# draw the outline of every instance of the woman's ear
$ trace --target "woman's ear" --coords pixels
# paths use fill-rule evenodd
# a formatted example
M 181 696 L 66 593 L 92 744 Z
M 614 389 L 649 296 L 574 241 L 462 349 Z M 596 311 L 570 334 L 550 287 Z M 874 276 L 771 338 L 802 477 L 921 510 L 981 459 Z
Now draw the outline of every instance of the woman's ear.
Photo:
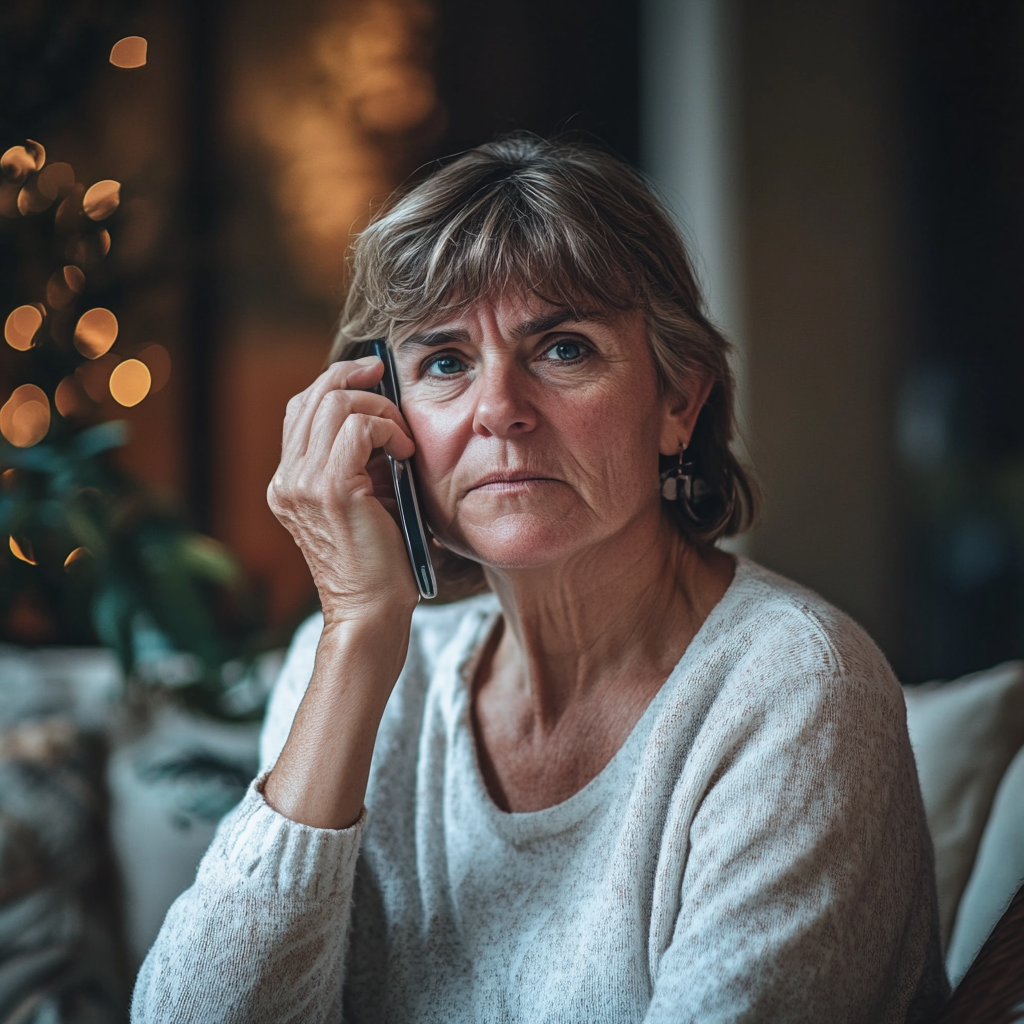
M 710 375 L 693 373 L 688 379 L 683 393 L 678 392 L 666 393 L 663 399 L 663 422 L 659 449 L 662 455 L 672 455 L 677 454 L 681 443 L 689 444 L 699 415 L 712 389 L 714 382 Z

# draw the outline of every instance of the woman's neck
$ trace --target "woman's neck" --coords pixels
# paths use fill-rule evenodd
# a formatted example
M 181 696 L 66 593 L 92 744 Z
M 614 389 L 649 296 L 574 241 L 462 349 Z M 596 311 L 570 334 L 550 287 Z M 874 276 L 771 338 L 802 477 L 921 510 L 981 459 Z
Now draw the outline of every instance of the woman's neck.
M 714 549 L 700 550 L 685 541 L 663 516 L 654 524 L 637 523 L 599 546 L 541 570 L 487 571 L 488 580 L 504 608 L 504 627 L 484 676 L 529 705 L 535 730 L 553 729 L 567 709 L 617 689 L 617 681 L 655 693 L 732 580 L 734 565 L 730 557 Z

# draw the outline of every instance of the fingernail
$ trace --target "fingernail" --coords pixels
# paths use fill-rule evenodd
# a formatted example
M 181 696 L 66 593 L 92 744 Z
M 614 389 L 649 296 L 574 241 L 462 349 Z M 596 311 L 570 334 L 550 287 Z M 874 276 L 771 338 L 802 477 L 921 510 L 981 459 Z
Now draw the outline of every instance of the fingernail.
M 378 363 L 381 360 L 375 355 L 369 355 L 367 356 L 361 357 L 355 360 L 356 363 L 361 365 L 368 366 Z

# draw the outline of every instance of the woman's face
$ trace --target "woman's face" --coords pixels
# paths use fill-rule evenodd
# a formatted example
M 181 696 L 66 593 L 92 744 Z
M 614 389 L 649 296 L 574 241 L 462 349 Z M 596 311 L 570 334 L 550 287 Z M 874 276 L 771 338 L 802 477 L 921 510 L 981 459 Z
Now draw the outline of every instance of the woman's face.
M 398 341 L 395 354 L 403 411 L 417 444 L 416 465 L 421 499 L 433 532 L 447 548 L 490 566 L 505 569 L 535 568 L 573 555 L 659 514 L 658 452 L 673 453 L 682 437 L 678 397 L 660 395 L 640 314 L 571 314 L 534 297 L 507 295 L 480 303 Z

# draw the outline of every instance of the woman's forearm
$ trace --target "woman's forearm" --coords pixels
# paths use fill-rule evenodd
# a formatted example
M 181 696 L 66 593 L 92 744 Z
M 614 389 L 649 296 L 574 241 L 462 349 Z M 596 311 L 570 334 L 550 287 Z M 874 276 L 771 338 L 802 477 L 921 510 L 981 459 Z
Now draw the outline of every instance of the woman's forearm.
M 355 823 L 362 812 L 375 740 L 384 709 L 406 658 L 410 626 L 406 616 L 369 616 L 326 625 L 319 641 L 313 674 L 280 757 L 266 781 L 263 795 L 270 806 L 289 819 L 315 828 L 345 829 Z

